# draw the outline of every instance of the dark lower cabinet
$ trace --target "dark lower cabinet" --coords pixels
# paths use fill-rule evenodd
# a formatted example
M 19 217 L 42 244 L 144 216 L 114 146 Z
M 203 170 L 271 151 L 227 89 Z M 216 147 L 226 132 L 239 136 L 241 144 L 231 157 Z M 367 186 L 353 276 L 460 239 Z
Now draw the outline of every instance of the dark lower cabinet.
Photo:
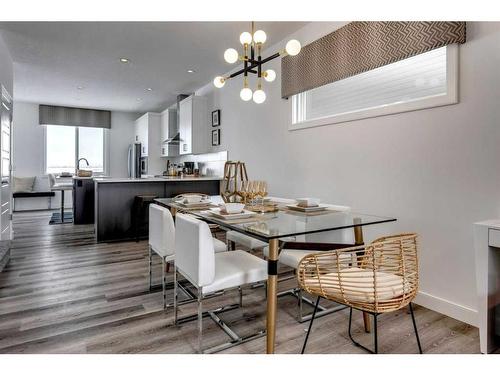
M 94 179 L 73 179 L 73 220 L 74 224 L 94 224 L 95 199 L 94 201 L 95 194 Z

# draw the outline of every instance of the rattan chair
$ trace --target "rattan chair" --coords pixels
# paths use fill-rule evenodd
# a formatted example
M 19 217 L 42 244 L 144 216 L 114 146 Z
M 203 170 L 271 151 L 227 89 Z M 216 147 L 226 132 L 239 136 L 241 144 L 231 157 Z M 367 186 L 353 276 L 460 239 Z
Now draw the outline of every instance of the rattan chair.
M 372 353 L 378 353 L 377 316 L 382 313 L 394 311 L 409 305 L 419 351 L 422 352 L 411 301 L 415 298 L 418 288 L 417 234 L 411 233 L 378 238 L 369 245 L 353 247 L 308 255 L 301 260 L 298 269 L 297 275 L 299 286 L 309 293 L 317 296 L 316 305 L 317 308 L 321 297 L 350 307 L 349 324 L 348 334 L 354 344 Z M 352 314 L 353 308 L 368 313 L 374 316 L 374 352 L 355 341 L 351 334 Z M 315 308 L 303 346 L 302 353 L 304 353 L 317 309 Z

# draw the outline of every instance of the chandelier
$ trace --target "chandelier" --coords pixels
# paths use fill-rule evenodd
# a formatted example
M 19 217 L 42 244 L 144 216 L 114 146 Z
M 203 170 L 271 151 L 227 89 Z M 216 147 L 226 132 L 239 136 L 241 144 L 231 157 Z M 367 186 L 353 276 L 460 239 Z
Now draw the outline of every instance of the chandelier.
M 243 61 L 243 68 L 227 76 L 217 76 L 213 82 L 216 88 L 222 88 L 225 84 L 227 80 L 243 74 L 243 87 L 240 93 L 240 98 L 244 101 L 248 101 L 252 99 L 257 104 L 263 103 L 266 99 L 266 95 L 262 88 L 262 77 L 268 82 L 274 81 L 276 77 L 276 72 L 271 69 L 263 71 L 262 66 L 266 63 L 280 56 L 284 56 L 288 55 L 295 56 L 301 51 L 301 45 L 299 41 L 293 39 L 287 42 L 285 49 L 266 58 L 262 58 L 261 54 L 262 46 L 266 41 L 267 37 L 266 33 L 262 30 L 258 30 L 254 32 L 254 24 L 252 21 L 251 32 L 243 32 L 240 36 L 240 42 L 243 46 L 243 56 L 240 56 L 237 50 L 233 48 L 227 49 L 224 54 L 224 58 L 227 63 L 233 64 L 239 61 Z M 257 86 L 255 91 L 249 88 L 248 81 L 248 73 L 257 74 Z

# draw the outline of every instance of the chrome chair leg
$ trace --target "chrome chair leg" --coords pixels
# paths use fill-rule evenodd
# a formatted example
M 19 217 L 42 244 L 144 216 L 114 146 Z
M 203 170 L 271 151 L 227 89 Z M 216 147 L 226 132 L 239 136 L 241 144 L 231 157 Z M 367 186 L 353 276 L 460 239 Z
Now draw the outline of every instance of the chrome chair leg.
M 239 307 L 242 307 L 243 305 L 243 292 L 241 286 L 238 287 L 239 297 Z
M 149 289 L 151 292 L 152 286 L 152 255 L 151 246 L 148 246 L 149 260 L 149 269 L 148 267 L 149 275 Z
M 412 308 L 412 304 L 410 301 L 409 305 L 412 321 L 415 333 L 419 351 L 420 354 L 423 354 L 420 341 L 418 332 L 414 315 L 413 306 Z
M 163 303 L 163 309 L 166 309 L 166 277 L 165 270 L 166 264 L 165 259 L 166 258 L 162 257 L 162 285 Z
M 202 302 L 203 295 L 202 294 L 201 288 L 198 288 L 198 353 L 201 354 L 203 353 L 202 344 L 202 328 L 203 326 L 202 321 L 203 317 Z
M 178 288 L 177 271 L 174 263 L 174 308 L 174 325 L 177 325 L 178 321 Z
M 304 354 L 309 336 L 312 329 L 312 327 L 314 320 L 318 307 L 320 300 L 320 298 L 322 297 L 318 296 L 316 302 L 315 307 L 313 312 L 312 317 L 310 321 L 308 330 L 303 345 L 301 352 L 301 354 Z

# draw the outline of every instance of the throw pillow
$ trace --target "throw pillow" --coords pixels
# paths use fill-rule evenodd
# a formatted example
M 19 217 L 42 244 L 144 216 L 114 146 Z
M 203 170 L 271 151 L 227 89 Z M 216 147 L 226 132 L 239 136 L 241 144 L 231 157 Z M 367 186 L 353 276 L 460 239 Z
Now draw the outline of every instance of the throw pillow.
M 14 187 L 13 191 L 14 193 L 25 192 L 32 192 L 33 190 L 33 186 L 35 178 L 36 177 L 14 177 Z

